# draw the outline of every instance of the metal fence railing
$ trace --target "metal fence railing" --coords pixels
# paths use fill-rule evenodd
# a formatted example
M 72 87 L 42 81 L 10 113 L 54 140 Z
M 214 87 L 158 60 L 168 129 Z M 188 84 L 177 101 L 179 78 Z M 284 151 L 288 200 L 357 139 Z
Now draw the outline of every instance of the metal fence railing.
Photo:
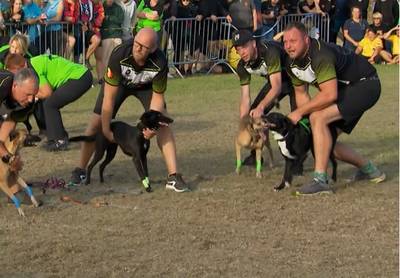
M 226 18 L 220 17 L 215 22 L 208 18 L 202 21 L 198 21 L 194 18 L 184 18 L 172 20 L 169 19 L 164 22 L 164 31 L 167 43 L 164 44 L 163 49 L 168 58 L 169 66 L 175 69 L 178 75 L 182 77 L 181 69 L 184 65 L 191 64 L 208 64 L 210 67 L 208 74 L 217 64 L 226 64 L 234 73 L 235 71 L 227 61 L 230 47 L 231 34 L 236 28 L 227 22 Z M 265 39 L 266 35 L 272 33 L 278 33 L 283 31 L 288 23 L 295 21 L 302 22 L 306 27 L 311 37 L 327 41 L 329 41 L 329 16 L 324 16 L 320 14 L 313 14 L 299 14 L 282 16 L 271 28 L 263 33 L 256 36 Z
M 0 30 L 0 36 L 8 38 L 18 32 L 28 35 L 30 47 L 34 49 L 38 55 L 39 54 L 49 53 L 65 57 L 69 59 L 74 58 L 74 48 L 76 53 L 82 54 L 85 58 L 85 32 L 82 31 L 81 24 L 72 24 L 65 22 L 51 22 L 44 24 L 11 23 L 4 23 Z M 75 45 L 70 45 L 72 40 Z M 85 59 L 82 59 L 84 64 Z
M 223 41 L 231 40 L 231 26 L 223 16 L 214 21 L 208 18 L 198 22 L 195 18 L 183 18 L 172 20 L 169 19 L 164 22 L 164 30 L 168 41 L 163 48 L 169 60 L 169 66 L 174 68 L 178 74 L 182 77 L 179 67 L 188 64 L 210 64 L 209 73 L 215 65 L 223 63 L 230 67 L 226 59 L 227 54 L 229 50 L 229 45 L 219 43 Z
M 313 13 L 309 13 L 305 14 L 293 14 L 282 16 L 277 23 L 277 33 L 284 31 L 286 25 L 292 22 L 301 22 L 305 25 L 310 36 L 327 42 L 329 41 L 329 27 L 330 19 L 328 15 L 317 14 Z

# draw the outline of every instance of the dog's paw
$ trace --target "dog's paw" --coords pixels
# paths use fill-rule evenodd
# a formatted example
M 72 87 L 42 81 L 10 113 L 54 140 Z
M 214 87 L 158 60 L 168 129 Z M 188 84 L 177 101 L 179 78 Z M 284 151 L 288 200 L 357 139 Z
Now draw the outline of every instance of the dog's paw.
M 34 196 L 33 197 L 32 195 L 31 200 L 33 207 L 37 207 L 36 208 L 40 206 L 39 202 L 38 202 Z
M 23 208 L 18 208 L 17 211 L 18 209 L 18 214 L 23 217 L 25 217 L 25 215 L 22 209 Z
M 236 172 L 237 175 L 240 175 L 241 173 L 241 169 L 240 168 L 236 168 L 235 172 Z
M 288 187 L 290 187 L 290 183 L 286 182 L 282 183 L 274 187 L 274 191 L 277 192 L 282 190 Z
M 146 189 L 145 187 L 146 192 L 150 193 L 154 191 L 153 190 L 151 186 L 149 185 Z
M 261 179 L 262 177 L 262 173 L 260 172 L 256 172 L 256 178 Z

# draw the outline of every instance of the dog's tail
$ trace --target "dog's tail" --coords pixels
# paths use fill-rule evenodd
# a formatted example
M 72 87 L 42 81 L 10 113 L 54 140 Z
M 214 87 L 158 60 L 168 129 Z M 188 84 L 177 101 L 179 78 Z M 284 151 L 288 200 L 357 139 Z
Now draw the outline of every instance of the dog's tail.
M 96 137 L 96 135 L 92 135 L 88 136 L 80 135 L 82 136 L 77 136 L 71 137 L 69 138 L 69 142 L 82 142 L 80 141 L 89 142 L 94 142 Z

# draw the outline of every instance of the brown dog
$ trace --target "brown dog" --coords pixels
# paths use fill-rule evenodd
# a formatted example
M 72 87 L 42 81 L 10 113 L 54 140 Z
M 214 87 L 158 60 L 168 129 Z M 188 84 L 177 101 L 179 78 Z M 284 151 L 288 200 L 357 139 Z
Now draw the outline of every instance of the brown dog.
M 1 161 L 0 162 L 0 187 L 8 196 L 14 203 L 17 209 L 20 216 L 25 216 L 18 199 L 14 194 L 11 188 L 14 187 L 18 188 L 22 187 L 26 192 L 30 198 L 32 202 L 33 206 L 38 207 L 39 205 L 32 193 L 32 191 L 26 183 L 19 175 L 18 170 L 14 170 L 10 169 L 10 165 Z M 19 129 L 12 134 L 4 143 L 5 146 L 9 153 L 13 155 L 17 155 L 20 147 L 22 147 L 27 135 L 27 131 L 23 129 Z
M 240 174 L 242 164 L 241 155 L 241 148 L 245 148 L 255 150 L 256 154 L 256 178 L 262 178 L 261 169 L 261 159 L 263 147 L 266 146 L 268 150 L 270 157 L 270 162 L 269 164 L 272 169 L 273 165 L 273 156 L 271 146 L 269 140 L 269 135 L 268 131 L 264 131 L 266 127 L 265 122 L 260 118 L 253 118 L 249 115 L 242 118 L 239 125 L 239 131 L 235 141 L 237 162 L 236 165 L 236 173 Z

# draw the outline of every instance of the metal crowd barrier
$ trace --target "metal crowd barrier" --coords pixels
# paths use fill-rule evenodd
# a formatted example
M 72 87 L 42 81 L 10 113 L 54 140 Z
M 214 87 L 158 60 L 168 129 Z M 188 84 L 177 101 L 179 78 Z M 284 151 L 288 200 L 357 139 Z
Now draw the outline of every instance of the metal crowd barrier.
M 179 67 L 189 64 L 195 64 L 195 68 L 199 64 L 208 64 L 210 67 L 208 73 L 212 71 L 213 67 L 219 64 L 225 64 L 233 70 L 227 62 L 227 54 L 229 50 L 229 45 L 219 43 L 223 41 L 231 40 L 231 26 L 224 17 L 219 17 L 215 22 L 208 18 L 198 22 L 195 18 L 179 18 L 174 20 L 168 19 L 164 22 L 164 33 L 166 38 L 166 42 L 162 48 L 168 58 L 169 66 L 175 69 L 178 74 L 183 77 Z
M 11 23 L 4 23 L 0 28 L 0 33 L 2 37 L 10 38 L 13 35 L 18 32 L 28 35 L 30 47 L 35 50 L 36 54 L 43 54 L 47 53 L 62 56 L 68 59 L 74 59 L 74 49 L 72 49 L 72 53 L 69 53 L 69 49 L 68 45 L 69 37 L 73 37 L 75 40 L 75 47 L 79 48 L 79 53 L 80 51 L 85 58 L 85 34 L 82 30 L 80 23 L 73 25 L 67 22 L 51 22 L 44 24 Z M 83 58 L 81 63 L 85 63 L 85 59 Z
M 209 64 L 210 66 L 208 73 L 218 64 L 225 64 L 234 72 L 236 71 L 227 63 L 227 54 L 229 51 L 230 44 L 226 42 L 231 40 L 231 34 L 235 28 L 223 17 L 219 17 L 215 23 L 209 18 L 198 22 L 195 18 L 180 18 L 174 20 L 168 19 L 164 22 L 164 39 L 163 50 L 167 55 L 170 67 L 174 68 L 178 75 L 182 77 L 181 69 L 184 65 L 193 64 Z M 289 23 L 295 21 L 302 22 L 306 27 L 311 37 L 326 41 L 329 41 L 329 24 L 330 20 L 328 15 L 314 14 L 311 13 L 307 14 L 294 14 L 282 16 L 271 29 L 265 33 L 275 32 L 276 33 L 282 32 Z M 263 37 L 263 33 L 258 37 Z
M 322 40 L 328 42 L 329 40 L 329 28 L 330 20 L 329 15 L 316 14 L 312 13 L 308 13 L 306 14 L 293 14 L 282 16 L 278 22 L 276 27 L 277 33 L 282 32 L 289 23 L 294 22 L 301 22 L 305 25 L 310 36 L 314 38 Z

